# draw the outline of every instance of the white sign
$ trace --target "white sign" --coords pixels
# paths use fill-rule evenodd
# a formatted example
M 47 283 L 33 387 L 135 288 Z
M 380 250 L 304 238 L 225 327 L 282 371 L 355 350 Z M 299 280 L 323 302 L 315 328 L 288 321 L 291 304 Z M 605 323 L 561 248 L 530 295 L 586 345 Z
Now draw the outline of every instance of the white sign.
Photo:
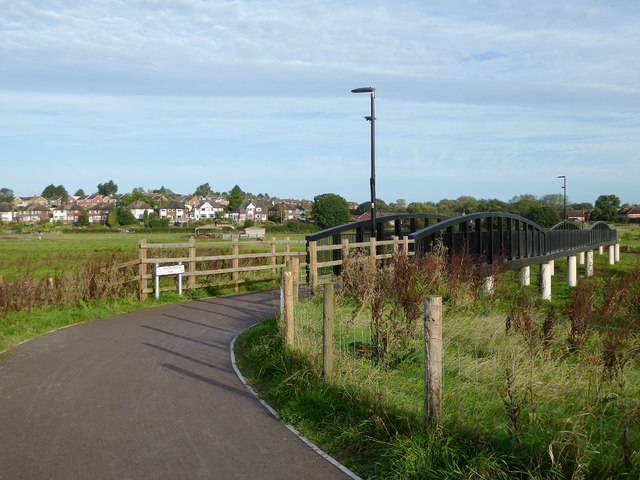
M 156 269 L 156 275 L 170 275 L 181 274 L 185 273 L 185 265 L 172 265 L 168 266 L 158 267 Z

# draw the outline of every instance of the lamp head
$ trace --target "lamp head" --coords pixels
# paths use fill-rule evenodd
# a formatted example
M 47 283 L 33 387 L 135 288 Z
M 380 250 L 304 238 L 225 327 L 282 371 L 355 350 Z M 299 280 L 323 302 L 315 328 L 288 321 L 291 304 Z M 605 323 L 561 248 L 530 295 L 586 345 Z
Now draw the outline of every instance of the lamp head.
M 350 91 L 353 93 L 371 93 L 375 91 L 375 88 L 371 86 L 367 87 L 365 87 L 357 88 Z

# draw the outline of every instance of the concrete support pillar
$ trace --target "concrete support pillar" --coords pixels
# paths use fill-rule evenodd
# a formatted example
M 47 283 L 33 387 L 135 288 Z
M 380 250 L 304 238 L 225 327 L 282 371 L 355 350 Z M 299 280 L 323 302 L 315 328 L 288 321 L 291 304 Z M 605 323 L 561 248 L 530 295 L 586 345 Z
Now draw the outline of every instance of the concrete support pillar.
M 615 262 L 619 262 L 620 260 L 620 246 L 617 242 L 614 246 L 614 254 Z
M 584 265 L 585 263 L 585 252 L 580 252 L 578 256 L 578 264 L 580 265 Z
M 530 266 L 526 266 L 521 268 L 521 284 L 522 286 L 526 286 L 530 285 Z
M 483 294 L 486 296 L 492 296 L 494 292 L 494 277 L 492 276 L 487 276 L 489 277 L 485 277 L 483 284 Z
M 589 250 L 586 254 L 586 261 L 585 274 L 588 278 L 589 277 L 593 276 L 594 270 L 594 254 L 593 250 Z
M 614 245 L 609 245 L 608 248 L 608 264 L 610 265 L 614 265 L 615 263 L 615 249 Z
M 601 255 L 603 255 L 603 246 L 599 246 L 598 250 L 598 254 Z
M 549 262 L 550 274 L 552 276 L 556 275 L 555 274 L 555 262 L 556 261 L 552 260 Z
M 551 300 L 551 266 L 549 262 L 545 264 L 541 264 L 540 269 L 540 295 L 542 300 Z
M 575 287 L 577 284 L 577 256 L 571 256 L 566 260 L 568 260 L 567 275 L 567 282 L 569 287 Z

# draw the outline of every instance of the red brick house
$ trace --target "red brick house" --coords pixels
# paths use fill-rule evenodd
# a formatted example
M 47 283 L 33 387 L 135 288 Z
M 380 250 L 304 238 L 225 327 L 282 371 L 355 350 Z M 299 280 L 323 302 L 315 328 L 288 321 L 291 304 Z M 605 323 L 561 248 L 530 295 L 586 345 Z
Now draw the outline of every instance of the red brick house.
M 188 211 L 186 207 L 176 200 L 173 200 L 160 207 L 159 212 L 159 219 L 169 218 L 174 222 L 186 222 L 188 219 Z
M 25 208 L 14 213 L 14 220 L 19 223 L 38 223 L 42 221 L 46 221 L 50 220 L 51 216 L 51 210 L 47 207 L 43 205 L 37 204 L 29 204 Z
M 109 206 L 99 205 L 89 208 L 87 212 L 88 216 L 88 220 L 90 224 L 106 224 L 108 219 L 109 211 Z

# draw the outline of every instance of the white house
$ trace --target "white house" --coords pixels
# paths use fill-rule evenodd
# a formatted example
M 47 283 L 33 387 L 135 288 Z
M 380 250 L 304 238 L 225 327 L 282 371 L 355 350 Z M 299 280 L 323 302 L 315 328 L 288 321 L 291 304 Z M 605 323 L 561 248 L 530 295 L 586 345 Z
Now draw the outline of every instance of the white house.
M 210 203 L 209 201 L 206 201 L 193 208 L 190 215 L 192 219 L 197 221 L 199 220 L 212 219 L 216 219 L 216 212 L 220 212 L 225 211 L 223 207 L 214 203 Z
M 13 211 L 11 205 L 7 204 L 9 203 L 0 203 L 0 223 L 9 223 L 13 221 Z
M 150 205 L 143 201 L 139 200 L 128 205 L 126 208 L 129 209 L 134 217 L 139 220 L 142 220 L 146 211 L 148 216 L 155 211 Z

